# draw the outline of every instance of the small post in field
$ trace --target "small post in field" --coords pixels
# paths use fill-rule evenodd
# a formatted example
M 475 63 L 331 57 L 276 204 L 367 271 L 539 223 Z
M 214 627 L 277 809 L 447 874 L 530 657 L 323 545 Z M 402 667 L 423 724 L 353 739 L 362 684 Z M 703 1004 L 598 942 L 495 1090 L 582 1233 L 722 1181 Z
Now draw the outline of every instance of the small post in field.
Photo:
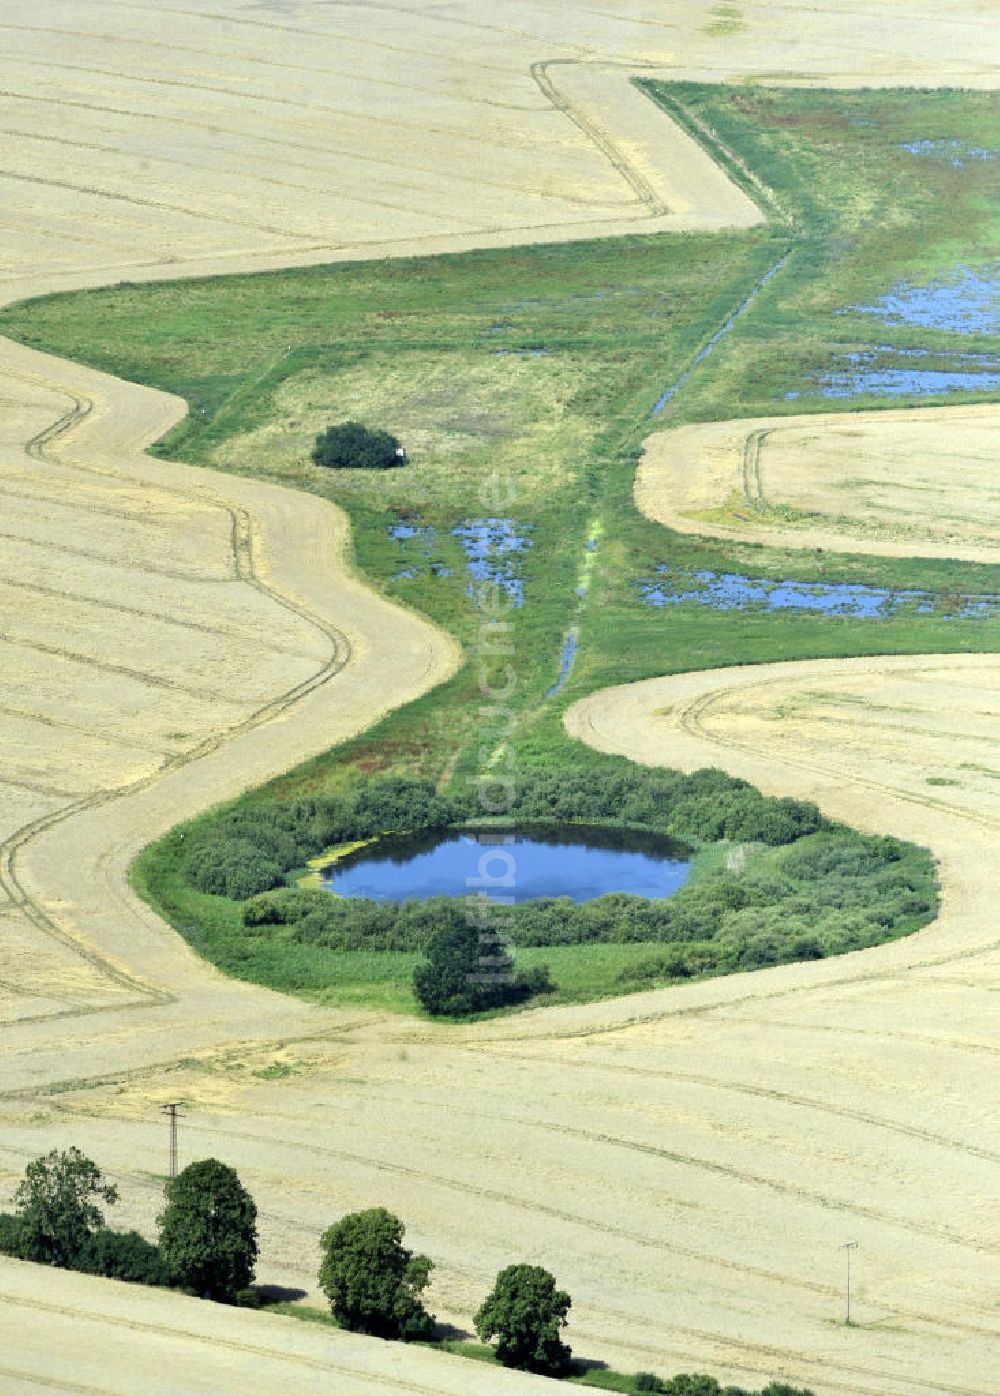
M 846 1253 L 847 1272 L 846 1277 L 846 1303 L 845 1326 L 851 1326 L 851 1261 L 852 1251 L 858 1248 L 858 1241 L 850 1241 L 841 1244 L 840 1248 Z

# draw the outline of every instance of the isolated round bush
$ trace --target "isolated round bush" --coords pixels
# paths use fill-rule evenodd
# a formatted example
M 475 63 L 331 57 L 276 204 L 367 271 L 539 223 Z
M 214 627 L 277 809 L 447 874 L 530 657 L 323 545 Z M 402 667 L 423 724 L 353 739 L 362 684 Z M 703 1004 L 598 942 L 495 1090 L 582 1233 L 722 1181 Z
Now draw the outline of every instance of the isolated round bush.
M 405 464 L 406 454 L 397 438 L 385 430 L 373 430 L 356 421 L 347 421 L 331 426 L 317 436 L 311 457 L 317 465 L 332 468 L 386 469 Z
M 426 1256 L 415 1255 L 401 1244 L 405 1228 L 400 1219 L 381 1207 L 348 1214 L 326 1231 L 322 1239 L 323 1258 L 318 1282 L 330 1301 L 332 1314 L 345 1328 L 385 1338 L 421 1339 L 433 1336 L 434 1320 L 419 1299 L 428 1282 L 432 1263 Z
M 256 1206 L 233 1169 L 213 1158 L 192 1163 L 165 1184 L 167 1206 L 160 1217 L 160 1251 L 174 1282 L 204 1298 L 233 1303 L 236 1293 L 250 1285 L 257 1256 Z
M 413 983 L 418 1000 L 429 1013 L 448 1016 L 460 1016 L 500 1006 L 507 1002 L 514 984 L 513 961 L 501 946 L 489 945 L 489 966 L 483 966 L 484 950 L 478 929 L 460 908 L 456 908 L 449 925 L 442 927 L 432 938 L 427 947 L 427 959 L 414 970 Z
M 474 1318 L 476 1332 L 485 1343 L 498 1338 L 496 1352 L 498 1360 L 506 1366 L 555 1375 L 565 1371 L 571 1355 L 571 1349 L 561 1341 L 560 1332 L 566 1325 L 566 1315 L 571 1305 L 570 1294 L 557 1289 L 554 1277 L 542 1267 L 521 1264 L 509 1266 L 498 1274 L 494 1287 Z

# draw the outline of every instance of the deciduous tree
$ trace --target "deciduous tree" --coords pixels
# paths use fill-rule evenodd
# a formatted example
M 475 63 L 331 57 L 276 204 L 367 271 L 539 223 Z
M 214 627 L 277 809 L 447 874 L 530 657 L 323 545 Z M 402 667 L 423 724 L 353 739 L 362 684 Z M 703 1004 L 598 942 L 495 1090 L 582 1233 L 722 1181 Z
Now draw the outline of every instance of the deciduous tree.
M 494 1287 L 474 1318 L 476 1331 L 485 1343 L 497 1338 L 497 1358 L 506 1366 L 555 1375 L 566 1370 L 572 1351 L 560 1338 L 572 1300 L 567 1292 L 557 1289 L 554 1277 L 542 1267 L 521 1264 L 509 1266 L 498 1274 Z
M 328 1297 L 334 1317 L 347 1329 L 388 1338 L 427 1338 L 433 1334 L 434 1322 L 419 1298 L 427 1284 L 433 1263 L 425 1256 L 415 1255 L 401 1244 L 405 1229 L 401 1220 L 383 1208 L 374 1208 L 346 1215 L 326 1231 L 322 1239 L 323 1258 L 319 1274 L 319 1284 Z
M 18 1209 L 21 1251 L 24 1257 L 64 1267 L 71 1266 L 91 1235 L 105 1224 L 98 1202 L 113 1204 L 118 1200 L 117 1187 L 107 1183 L 96 1164 L 74 1146 L 64 1151 L 54 1150 L 28 1164 L 24 1176 L 15 1193 L 15 1204 Z
M 174 1282 L 205 1298 L 232 1303 L 236 1292 L 250 1285 L 258 1252 L 255 1203 L 233 1169 L 213 1158 L 193 1163 L 165 1185 L 166 1208 L 160 1217 L 160 1252 Z

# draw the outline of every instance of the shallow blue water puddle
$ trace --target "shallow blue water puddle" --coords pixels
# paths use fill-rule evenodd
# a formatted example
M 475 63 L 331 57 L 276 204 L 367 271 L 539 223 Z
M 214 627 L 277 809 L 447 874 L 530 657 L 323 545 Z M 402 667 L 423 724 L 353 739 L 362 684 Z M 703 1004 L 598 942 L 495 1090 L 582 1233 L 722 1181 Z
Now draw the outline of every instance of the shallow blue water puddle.
M 577 629 L 574 625 L 565 638 L 561 652 L 560 663 L 560 672 L 556 683 L 547 690 L 546 696 L 550 697 L 556 695 L 564 686 L 568 679 L 577 651 L 579 640 Z M 579 589 L 576 594 L 581 595 L 586 594 Z
M 925 138 L 901 144 L 900 148 L 910 154 L 942 160 L 955 168 L 963 169 L 969 161 L 988 162 L 1000 157 L 999 151 L 976 146 L 965 140 L 955 138 L 949 139 L 933 139 Z
M 433 577 L 447 577 L 452 575 L 451 568 L 432 556 L 438 534 L 432 525 L 423 525 L 413 520 L 400 520 L 387 528 L 388 536 L 400 544 L 400 567 L 392 574 L 391 581 L 412 580 L 429 572 Z
M 948 357 L 921 349 L 897 349 L 890 346 L 876 346 L 869 350 L 857 351 L 835 356 L 832 369 L 820 376 L 812 387 L 785 393 L 785 401 L 814 396 L 836 399 L 860 396 L 938 396 L 953 392 L 987 392 L 1000 388 L 1000 358 L 991 355 L 971 353 Z M 939 366 L 916 366 L 929 361 Z
M 496 583 L 506 597 L 519 607 L 523 604 L 523 581 L 517 576 L 512 557 L 533 545 L 526 533 L 532 525 L 518 525 L 510 518 L 491 518 L 467 521 L 450 530 L 451 535 L 459 539 L 466 559 L 467 593 L 475 603 L 480 586 Z M 453 575 L 452 569 L 437 555 L 439 544 L 438 533 L 433 525 L 423 523 L 415 515 L 387 525 L 387 535 L 399 545 L 399 563 L 390 580 L 407 581 L 422 577 L 447 578 Z
M 948 619 L 987 619 L 1000 613 L 1000 595 L 946 595 L 918 590 L 877 588 L 861 584 L 833 584 L 751 578 L 737 574 L 676 570 L 660 563 L 655 577 L 638 583 L 642 603 L 661 608 L 690 601 L 723 611 L 756 609 L 817 611 L 840 617 L 875 619 L 890 618 L 902 611 Z
M 388 534 L 390 538 L 399 541 L 404 541 L 433 532 L 432 528 L 423 529 L 415 525 L 401 521 L 388 527 Z
M 871 305 L 857 305 L 843 308 L 837 314 L 860 313 L 872 316 L 887 325 L 906 325 L 969 334 L 988 334 L 1000 331 L 1000 264 L 993 264 L 977 270 L 959 264 L 947 276 L 920 286 L 906 281 L 898 283 Z
M 451 530 L 452 535 L 460 539 L 466 558 L 466 570 L 469 577 L 467 592 L 474 601 L 481 586 L 494 584 L 519 608 L 524 602 L 523 582 L 517 575 L 513 562 L 514 556 L 525 551 L 533 545 L 526 532 L 530 525 L 518 525 L 511 518 L 491 518 L 471 520 Z

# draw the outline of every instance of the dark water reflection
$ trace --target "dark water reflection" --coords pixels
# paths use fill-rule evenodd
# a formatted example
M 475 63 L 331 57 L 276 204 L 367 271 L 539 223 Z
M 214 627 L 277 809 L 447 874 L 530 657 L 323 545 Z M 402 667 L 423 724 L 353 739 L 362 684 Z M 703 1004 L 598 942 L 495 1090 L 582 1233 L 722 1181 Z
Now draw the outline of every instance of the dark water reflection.
M 684 884 L 689 874 L 689 850 L 660 835 L 602 827 L 530 825 L 513 831 L 451 829 L 434 833 L 392 836 L 350 855 L 323 870 L 323 885 L 340 895 L 395 901 L 443 896 L 465 897 L 483 892 L 519 902 L 542 897 L 567 897 L 579 903 L 616 891 L 652 899 L 668 898 Z

